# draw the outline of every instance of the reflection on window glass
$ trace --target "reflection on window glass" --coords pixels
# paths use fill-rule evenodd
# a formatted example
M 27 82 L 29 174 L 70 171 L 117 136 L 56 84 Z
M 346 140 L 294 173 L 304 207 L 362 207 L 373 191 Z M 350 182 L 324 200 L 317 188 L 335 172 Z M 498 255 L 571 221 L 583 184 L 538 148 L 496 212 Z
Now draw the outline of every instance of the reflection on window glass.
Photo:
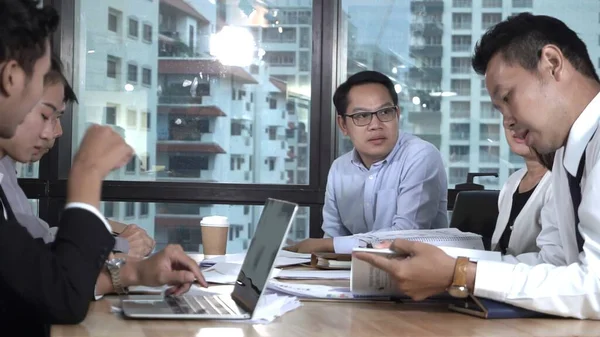
M 104 201 L 101 206 L 101 210 L 106 217 L 112 220 L 128 224 L 135 224 L 145 229 L 150 236 L 157 242 L 157 249 L 163 248 L 168 244 L 179 244 L 188 252 L 202 252 L 202 239 L 200 222 L 203 217 L 213 215 L 222 215 L 227 216 L 230 223 L 229 236 L 227 247 L 227 253 L 236 253 L 246 251 L 255 231 L 255 227 L 258 222 L 263 206 L 234 205 L 221 205 L 166 203 L 121 202 Z M 287 244 L 309 238 L 309 207 L 299 207 L 296 217 L 288 235 Z
M 341 58 L 338 64 L 338 84 L 354 73 L 364 70 L 376 70 L 389 76 L 396 85 L 402 112 L 400 130 L 414 134 L 434 144 L 441 152 L 447 167 L 449 189 L 458 183 L 464 183 L 468 172 L 485 172 L 498 173 L 500 178 L 486 177 L 475 179 L 489 188 L 500 188 L 510 174 L 524 166 L 524 161 L 519 156 L 511 154 L 505 138 L 501 115 L 493 108 L 483 79 L 471 70 L 470 59 L 475 45 L 487 28 L 516 13 L 529 12 L 553 16 L 562 20 L 581 36 L 594 60 L 600 56 L 599 33 L 588 24 L 599 20 L 600 4 L 597 0 L 579 0 L 574 7 L 571 2 L 559 0 L 410 0 L 372 1 L 342 0 L 342 10 L 339 28 Z M 353 144 L 338 133 L 337 156 L 350 151 Z
M 112 173 L 109 179 L 284 184 L 307 184 L 309 162 L 308 151 L 312 30 L 312 1 L 207 1 L 195 0 L 111 1 L 79 0 L 80 18 L 76 27 L 76 90 L 81 104 L 75 109 L 73 145 L 77 147 L 89 123 L 111 124 L 135 150 L 138 158 L 132 165 Z

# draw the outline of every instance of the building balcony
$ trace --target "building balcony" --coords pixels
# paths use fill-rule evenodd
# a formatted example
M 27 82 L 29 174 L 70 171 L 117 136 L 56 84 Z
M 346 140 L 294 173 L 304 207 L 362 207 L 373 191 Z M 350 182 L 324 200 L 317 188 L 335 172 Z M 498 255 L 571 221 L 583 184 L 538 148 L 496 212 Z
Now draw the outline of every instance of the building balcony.
M 432 20 L 432 21 L 415 22 L 411 23 L 410 27 L 412 35 L 435 36 L 443 36 L 443 26 L 442 22 Z
M 411 12 L 422 12 L 424 11 L 428 13 L 437 12 L 444 12 L 444 1 L 440 0 L 412 0 L 410 4 Z
M 188 58 L 184 59 L 159 59 L 158 66 L 158 71 L 159 75 L 165 74 L 194 75 L 201 73 L 207 75 L 214 75 L 222 78 L 231 76 L 235 81 L 241 84 L 258 84 L 258 82 L 253 75 L 243 68 L 238 66 L 226 66 L 220 63 L 219 61 L 211 59 L 193 58 Z
M 179 107 L 158 106 L 157 110 L 158 114 L 171 114 L 187 116 L 215 117 L 221 117 L 226 115 L 219 107 L 212 105 L 207 105 L 203 106 Z
M 199 105 L 203 104 L 203 97 L 199 96 L 193 97 L 189 95 L 185 96 L 181 96 L 171 95 L 168 93 L 164 93 L 158 97 L 158 104 L 163 105 Z
M 167 136 L 159 134 L 157 144 L 186 144 L 209 143 L 215 143 L 217 139 L 214 133 L 187 132 L 179 132 L 175 130 L 171 130 Z
M 432 57 L 436 56 L 438 57 L 443 55 L 443 47 L 440 43 L 435 45 L 411 45 L 409 50 L 411 55 L 421 56 L 425 56 Z
M 442 67 L 432 67 L 428 66 L 418 67 L 410 67 L 409 72 L 409 78 L 412 80 L 420 79 L 429 81 L 440 82 L 442 78 Z
M 187 182 L 185 181 L 195 180 L 205 182 L 214 182 L 213 171 L 211 170 L 189 169 L 178 169 L 176 170 L 169 170 L 158 172 L 157 176 L 157 180 L 166 181 L 164 180 L 173 181 L 180 181 Z
M 408 118 L 409 123 L 417 124 L 438 125 L 442 124 L 441 123 L 442 115 L 440 111 L 435 111 L 425 110 L 423 111 L 409 111 Z
M 192 141 L 158 141 L 156 147 L 156 152 L 185 152 L 201 154 L 221 154 L 226 152 L 221 146 L 215 143 L 208 143 Z

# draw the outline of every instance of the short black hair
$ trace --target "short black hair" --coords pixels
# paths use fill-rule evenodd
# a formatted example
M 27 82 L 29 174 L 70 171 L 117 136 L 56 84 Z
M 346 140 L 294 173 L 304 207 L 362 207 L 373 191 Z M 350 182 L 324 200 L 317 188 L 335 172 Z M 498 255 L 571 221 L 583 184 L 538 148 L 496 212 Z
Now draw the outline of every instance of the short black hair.
M 60 59 L 56 54 L 52 54 L 51 61 L 51 67 L 49 72 L 45 75 L 44 80 L 44 86 L 52 85 L 57 83 L 61 83 L 64 88 L 64 102 L 69 103 L 73 102 L 78 103 L 78 101 L 75 93 L 71 86 L 69 85 L 68 81 L 64 75 L 63 69 L 63 65 Z
M 54 8 L 47 6 L 39 8 L 37 0 L 0 0 L 0 64 L 14 59 L 18 62 L 28 76 L 32 74 L 35 63 L 45 54 L 50 35 L 58 28 L 59 18 L 58 14 Z
M 600 81 L 590 58 L 585 44 L 574 31 L 561 21 L 553 17 L 541 15 L 534 15 L 528 12 L 512 16 L 490 28 L 482 37 L 476 46 L 472 60 L 472 66 L 477 74 L 484 75 L 491 59 L 500 52 L 507 63 L 516 62 L 525 69 L 531 71 L 536 70 L 541 56 L 541 51 L 543 47 L 549 44 L 557 46 L 566 58 L 577 71 L 589 78 Z
M 390 78 L 382 73 L 375 71 L 362 71 L 351 76 L 336 89 L 333 98 L 333 102 L 337 112 L 341 116 L 345 115 L 348 105 L 348 95 L 351 89 L 356 86 L 366 84 L 381 84 L 387 89 L 393 101 L 394 105 L 398 105 L 398 95 Z

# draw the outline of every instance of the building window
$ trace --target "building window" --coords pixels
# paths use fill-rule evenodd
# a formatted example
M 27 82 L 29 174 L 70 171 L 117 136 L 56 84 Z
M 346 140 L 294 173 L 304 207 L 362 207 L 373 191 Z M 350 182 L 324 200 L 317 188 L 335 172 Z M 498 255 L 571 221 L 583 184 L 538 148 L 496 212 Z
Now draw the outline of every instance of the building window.
M 126 202 L 125 205 L 126 206 L 125 215 L 127 217 L 134 217 L 135 215 L 135 203 L 133 202 Z
M 143 29 L 143 41 L 148 43 L 152 43 L 152 37 L 153 33 L 152 29 L 152 25 L 145 23 L 144 22 Z
M 483 0 L 482 3 L 482 7 L 485 8 L 502 8 L 502 0 Z
M 141 117 L 141 125 L 143 128 L 150 129 L 151 127 L 151 122 L 150 118 L 151 118 L 150 112 L 142 112 Z
M 264 59 L 269 65 L 274 66 L 287 67 L 291 67 L 296 65 L 296 52 L 278 51 L 274 51 L 270 52 L 266 52 Z
M 112 32 L 119 33 L 120 29 L 119 25 L 121 16 L 121 12 L 118 11 L 111 8 L 109 8 L 108 15 L 108 30 Z
M 453 0 L 453 4 L 452 2 L 454 8 L 468 8 L 472 7 L 472 0 Z
M 276 162 L 277 158 L 271 157 L 267 159 L 268 163 L 269 171 L 274 171 L 276 166 Z
M 119 73 L 120 63 L 120 59 L 116 57 L 109 55 L 107 57 L 107 70 L 106 77 L 116 79 Z
M 128 82 L 130 82 L 137 83 L 138 79 L 138 66 L 135 64 L 130 64 L 132 63 L 128 64 L 128 69 L 127 78 Z
M 117 107 L 115 106 L 106 106 L 105 109 L 105 124 L 110 125 L 117 125 Z
M 149 203 L 145 202 L 141 202 L 143 203 L 140 203 L 140 216 L 145 216 L 149 215 Z
M 469 96 L 471 92 L 471 87 L 470 80 L 466 79 L 452 79 L 451 82 L 451 91 L 456 93 L 457 95 L 462 96 Z
M 500 13 L 485 13 L 483 14 L 482 15 L 482 29 L 488 29 L 502 21 L 502 14 Z
M 471 29 L 472 23 L 472 15 L 469 13 L 453 13 L 452 16 L 452 25 L 453 29 L 460 29 L 467 30 Z
M 115 203 L 113 202 L 107 201 L 103 203 L 104 207 L 104 216 L 108 218 L 114 217 L 115 215 Z
M 533 6 L 533 0 L 512 0 L 512 6 L 516 8 L 532 8 Z
M 127 126 L 130 127 L 134 128 L 137 127 L 137 111 L 133 109 L 128 109 L 127 112 Z
M 452 37 L 452 51 L 458 52 L 467 51 L 471 52 L 471 35 L 455 35 L 453 36 Z
M 270 126 L 267 131 L 269 136 L 269 140 L 276 140 L 277 138 L 277 131 L 278 127 L 276 126 Z
M 137 158 L 136 156 L 133 156 L 127 164 L 125 170 L 126 173 L 134 173 L 136 172 L 136 168 Z
M 451 60 L 451 72 L 455 74 L 469 74 L 471 70 L 471 59 L 468 57 L 453 57 Z
M 142 71 L 142 84 L 146 86 L 151 86 L 152 84 L 152 69 L 148 68 L 143 68 Z
M 137 19 L 133 18 L 130 17 L 128 21 L 129 25 L 128 33 L 129 37 L 137 39 L 139 35 L 139 28 L 138 26 L 139 24 Z

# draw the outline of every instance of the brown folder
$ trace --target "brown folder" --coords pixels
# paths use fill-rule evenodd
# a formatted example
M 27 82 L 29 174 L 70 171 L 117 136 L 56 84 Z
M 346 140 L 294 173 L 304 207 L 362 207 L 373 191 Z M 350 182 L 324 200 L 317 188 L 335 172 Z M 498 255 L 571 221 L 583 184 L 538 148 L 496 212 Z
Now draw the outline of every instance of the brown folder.
M 311 254 L 311 266 L 315 268 L 322 269 L 350 269 L 352 256 L 351 254 L 345 254 L 327 253 L 323 252 L 323 253 L 316 252 Z

